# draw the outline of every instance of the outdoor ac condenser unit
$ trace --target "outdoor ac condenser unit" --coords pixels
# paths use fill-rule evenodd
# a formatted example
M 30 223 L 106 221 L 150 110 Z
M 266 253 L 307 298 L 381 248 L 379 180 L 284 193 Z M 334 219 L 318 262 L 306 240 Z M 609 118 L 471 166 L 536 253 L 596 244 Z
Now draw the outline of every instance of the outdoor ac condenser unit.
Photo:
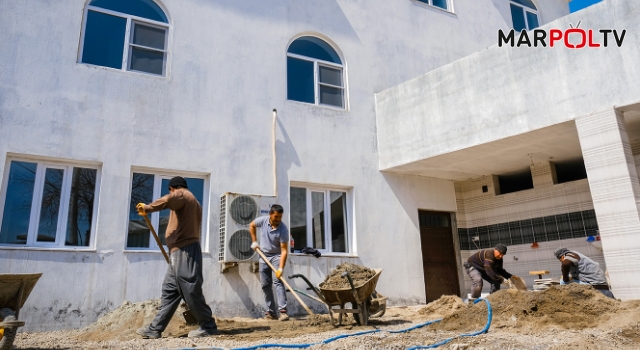
M 249 230 L 249 226 L 253 220 L 262 215 L 268 215 L 271 205 L 276 203 L 276 197 L 272 196 L 265 196 L 241 194 L 227 192 L 221 196 L 220 205 L 220 220 L 219 233 L 220 237 L 219 262 L 226 263 L 233 263 L 251 260 L 256 253 L 250 247 L 252 242 Z

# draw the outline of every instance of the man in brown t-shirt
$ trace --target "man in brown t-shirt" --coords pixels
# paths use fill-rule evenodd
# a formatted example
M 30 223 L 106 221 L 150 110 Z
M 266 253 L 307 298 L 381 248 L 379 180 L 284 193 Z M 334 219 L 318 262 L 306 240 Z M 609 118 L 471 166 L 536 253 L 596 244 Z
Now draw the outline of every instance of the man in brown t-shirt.
M 200 244 L 200 229 L 202 217 L 202 211 L 201 206 L 195 197 L 188 189 L 186 180 L 182 177 L 174 177 L 169 182 L 170 193 L 148 205 L 141 203 L 137 204 L 138 213 L 142 215 L 167 209 L 171 210 L 165 236 L 167 245 L 170 251 L 170 263 L 163 282 L 161 304 L 158 314 L 149 326 L 138 329 L 137 333 L 146 338 L 159 338 L 165 329 L 180 303 L 183 298 L 201 326 L 196 330 L 192 331 L 188 334 L 189 338 L 210 336 L 217 334 L 217 327 L 210 308 L 207 304 L 202 292 L 203 275 L 202 270 L 202 256 Z

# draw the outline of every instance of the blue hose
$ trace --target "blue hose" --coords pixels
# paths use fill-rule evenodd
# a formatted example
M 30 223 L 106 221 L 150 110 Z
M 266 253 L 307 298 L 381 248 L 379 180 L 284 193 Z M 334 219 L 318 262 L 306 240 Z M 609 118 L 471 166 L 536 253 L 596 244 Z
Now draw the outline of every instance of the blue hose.
M 255 350 L 263 348 L 292 348 L 297 349 L 308 348 L 315 345 L 323 344 L 327 344 L 333 341 L 349 337 L 383 332 L 394 333 L 405 333 L 440 321 L 443 319 L 437 319 L 420 324 L 407 328 L 399 330 L 383 330 L 377 329 L 335 336 L 315 343 L 295 344 L 260 344 L 248 347 L 234 348 L 230 350 Z M 486 325 L 482 330 L 472 333 L 464 334 L 444 340 L 438 343 L 427 346 L 416 346 L 408 348 L 407 350 L 435 348 L 459 337 L 475 336 L 487 332 L 490 326 L 492 318 L 492 310 L 489 301 L 485 299 L 477 299 L 474 304 L 482 300 L 486 302 L 488 310 L 488 319 Z
M 436 348 L 449 342 L 457 338 L 463 337 L 476 336 L 487 332 L 491 324 L 492 318 L 492 309 L 490 304 L 488 300 L 484 299 L 477 299 L 473 302 L 475 304 L 482 300 L 486 301 L 488 314 L 487 317 L 487 322 L 482 330 L 476 332 L 470 333 L 462 334 L 458 336 L 446 339 L 441 341 L 437 343 L 426 346 L 414 346 L 407 349 L 408 350 L 427 349 L 431 349 Z

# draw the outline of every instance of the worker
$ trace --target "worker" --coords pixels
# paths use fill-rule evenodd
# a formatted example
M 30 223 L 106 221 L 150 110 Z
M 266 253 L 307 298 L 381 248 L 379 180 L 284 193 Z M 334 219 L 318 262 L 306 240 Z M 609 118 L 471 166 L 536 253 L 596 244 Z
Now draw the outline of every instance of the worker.
M 281 280 L 283 270 L 285 266 L 288 254 L 289 232 L 288 228 L 282 221 L 283 207 L 277 204 L 272 205 L 268 216 L 263 216 L 256 219 L 251 223 L 249 229 L 252 240 L 251 248 L 255 250 L 261 249 L 265 256 L 274 267 L 279 267 L 277 271 L 272 271 L 270 267 L 264 262 L 262 257 L 260 257 L 259 264 L 259 268 L 261 284 L 267 308 L 264 319 L 285 321 L 289 319 L 287 312 L 287 300 L 285 288 Z M 275 285 L 277 296 L 277 307 L 274 299 L 273 288 L 272 284 Z M 260 243 L 256 242 L 258 236 Z
M 587 284 L 591 285 L 594 289 L 598 290 L 607 297 L 614 298 L 607 281 L 604 273 L 597 262 L 578 252 L 570 250 L 566 248 L 559 248 L 554 254 L 561 263 L 562 278 L 560 280 L 560 284 L 563 285 L 574 282 L 574 283 Z
M 185 178 L 177 176 L 171 179 L 168 184 L 170 193 L 147 205 L 140 203 L 136 206 L 139 215 L 145 216 L 149 213 L 170 209 L 170 215 L 165 235 L 166 243 L 170 252 L 170 263 L 163 281 L 161 303 L 158 313 L 150 325 L 138 329 L 137 333 L 143 337 L 153 339 L 161 337 L 161 333 L 165 330 L 183 298 L 199 324 L 199 328 L 189 332 L 188 338 L 204 337 L 218 334 L 216 323 L 202 293 L 203 276 L 202 269 L 202 256 L 200 242 L 200 235 L 202 216 L 202 210 L 201 206 L 195 197 L 189 190 Z
M 464 266 L 472 282 L 471 293 L 471 298 L 475 299 L 480 297 L 483 286 L 483 279 L 491 283 L 491 294 L 500 289 L 500 284 L 507 284 L 512 275 L 503 268 L 503 256 L 507 253 L 507 248 L 504 244 L 500 243 L 493 248 L 481 250 L 470 256 Z

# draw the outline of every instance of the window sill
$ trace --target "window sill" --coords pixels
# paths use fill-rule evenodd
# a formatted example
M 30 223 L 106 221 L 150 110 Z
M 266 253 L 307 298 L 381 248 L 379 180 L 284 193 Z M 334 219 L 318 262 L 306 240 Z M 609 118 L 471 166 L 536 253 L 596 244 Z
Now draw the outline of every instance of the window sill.
M 431 9 L 442 12 L 442 13 L 451 15 L 452 16 L 457 17 L 456 13 L 450 10 L 441 8 L 441 7 L 436 6 L 428 4 L 418 0 L 411 0 L 415 4 L 419 6 L 422 6 L 426 8 Z
M 86 63 L 81 62 L 77 62 L 77 66 L 83 66 L 87 68 L 99 69 L 103 69 L 105 70 L 123 74 L 126 75 L 130 75 L 144 77 L 153 79 L 164 80 L 169 81 L 168 74 L 164 75 L 159 75 L 137 71 L 130 70 L 118 69 L 110 67 L 102 66 Z
M 286 100 L 288 104 L 289 103 L 305 106 L 311 107 L 320 108 L 331 110 L 339 112 L 349 112 L 348 108 L 343 108 L 333 107 L 329 105 L 319 104 L 310 103 L 292 100 Z
M 319 252 L 322 254 L 320 258 L 324 257 L 341 258 L 359 258 L 359 256 L 346 253 L 329 253 Z M 314 257 L 315 259 L 315 256 L 311 254 L 297 253 L 289 253 L 290 256 L 299 256 Z
M 94 252 L 98 251 L 94 248 L 89 247 L 85 248 L 80 248 L 58 247 L 49 247 L 27 246 L 16 246 L 0 245 L 0 250 L 19 250 L 42 251 L 46 251 L 69 252 Z
M 161 252 L 160 250 L 148 249 L 125 249 L 124 248 L 123 253 L 152 253 L 161 254 Z M 206 251 L 201 251 L 202 255 L 211 255 L 211 253 Z M 169 254 L 171 253 L 167 250 L 166 253 Z

